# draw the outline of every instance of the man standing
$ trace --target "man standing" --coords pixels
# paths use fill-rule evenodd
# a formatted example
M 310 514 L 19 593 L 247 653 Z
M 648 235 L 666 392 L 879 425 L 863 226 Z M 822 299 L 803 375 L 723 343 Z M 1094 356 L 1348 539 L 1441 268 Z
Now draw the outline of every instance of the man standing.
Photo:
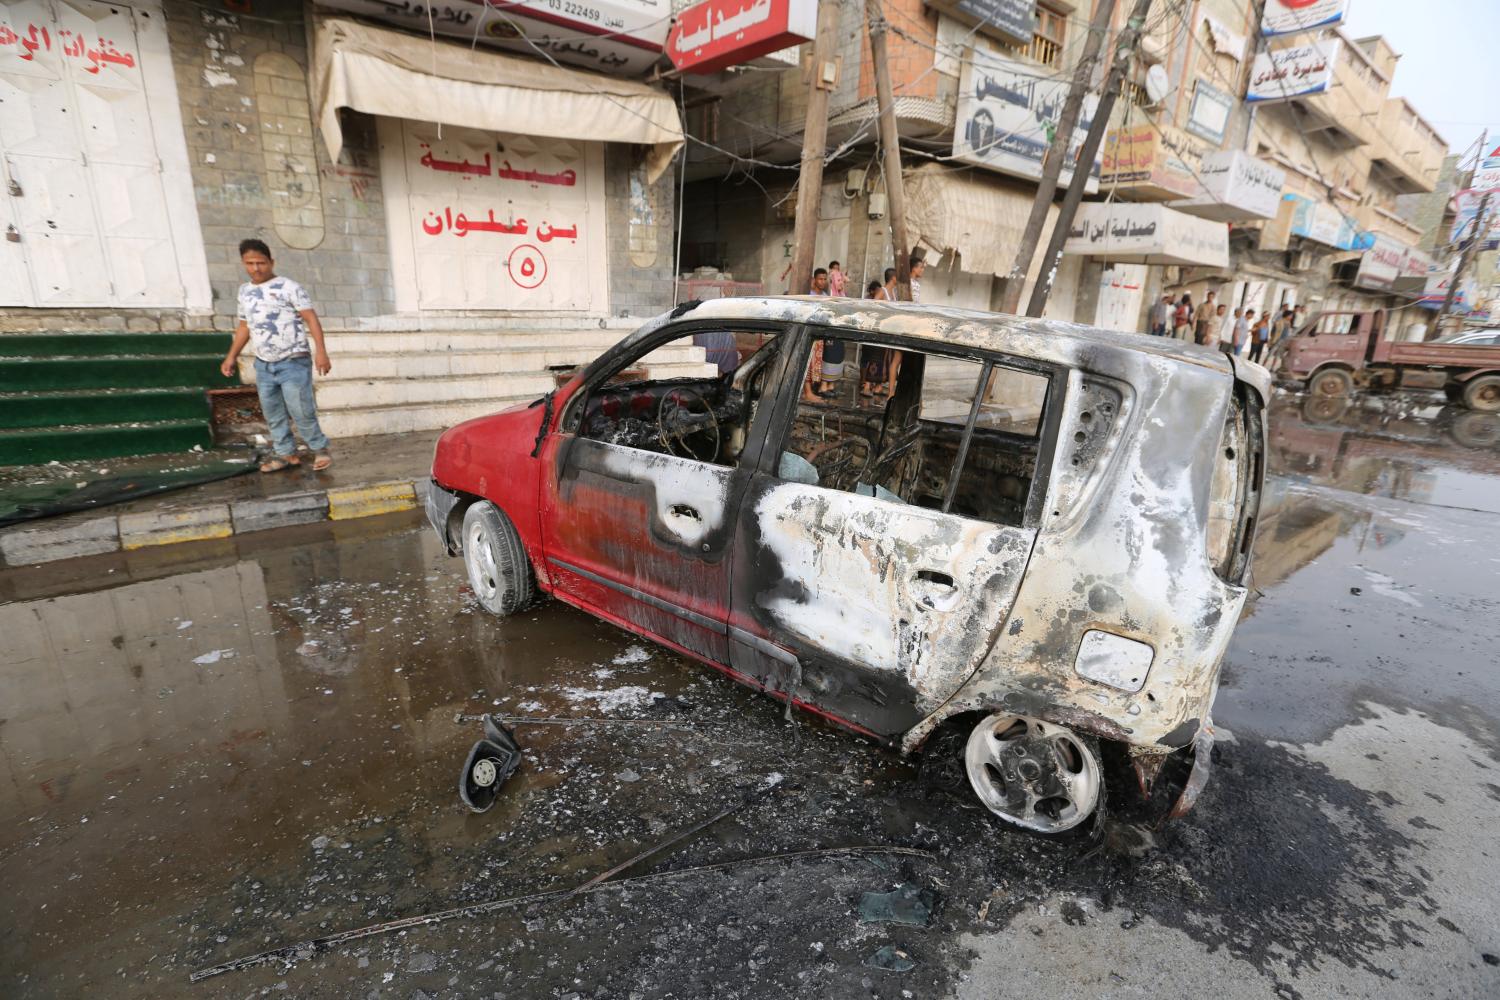
M 824 268 L 818 267 L 813 273 L 811 284 L 811 294 L 817 296 L 830 296 L 829 272 Z
M 1171 310 L 1171 295 L 1163 294 L 1161 298 L 1152 305 L 1148 313 L 1148 333 L 1153 336 L 1164 336 L 1167 331 L 1167 326 Z
M 1227 355 L 1233 355 L 1234 326 L 1232 317 L 1228 315 L 1227 305 L 1220 303 L 1216 311 L 1216 334 L 1215 339 L 1220 350 Z
M 1193 308 L 1190 293 L 1184 293 L 1174 311 L 1173 318 L 1173 335 L 1175 339 L 1185 341 L 1191 338 L 1192 328 Z
M 1195 315 L 1195 343 L 1202 345 L 1210 344 L 1210 335 L 1217 313 L 1217 305 L 1215 301 L 1215 291 L 1209 291 L 1204 302 L 1198 308 Z
M 250 281 L 238 287 L 237 325 L 230 349 L 220 367 L 226 378 L 233 375 L 238 357 L 248 343 L 253 343 L 258 396 L 271 434 L 276 455 L 259 465 L 261 473 L 271 473 L 300 465 L 292 430 L 293 423 L 314 455 L 313 469 L 320 472 L 333 464 L 328 440 L 318 424 L 312 378 L 313 369 L 326 376 L 332 370 L 320 323 L 307 292 L 297 281 L 274 274 L 274 261 L 266 242 L 248 238 L 239 244 L 240 259 Z
M 911 298 L 912 302 L 920 302 L 920 280 L 925 270 L 925 259 L 917 258 L 910 263 L 910 278 Z
M 1249 339 L 1251 310 L 1247 309 L 1243 310 L 1236 309 L 1234 314 L 1235 318 L 1233 329 L 1233 349 L 1235 356 L 1243 353 L 1245 346 Z
M 1254 324 L 1252 331 L 1252 342 L 1249 360 L 1259 362 L 1263 356 L 1270 334 L 1270 310 L 1263 310 Z

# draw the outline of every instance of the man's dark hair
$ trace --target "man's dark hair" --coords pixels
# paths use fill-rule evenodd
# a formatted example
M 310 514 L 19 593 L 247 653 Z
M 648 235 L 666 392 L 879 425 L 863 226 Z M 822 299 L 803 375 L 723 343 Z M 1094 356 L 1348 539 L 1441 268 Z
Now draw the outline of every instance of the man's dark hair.
M 813 275 L 814 279 L 821 275 L 825 277 L 828 273 L 827 269 L 819 267 L 814 270 Z
M 238 248 L 239 255 L 242 256 L 248 252 L 255 252 L 265 256 L 269 259 L 273 258 L 269 247 L 264 241 L 254 238 L 248 238 L 241 241 Z
M 897 273 L 896 269 L 894 267 L 885 269 L 884 274 L 884 279 L 885 283 L 888 283 L 895 278 Z
M 882 287 L 880 282 L 875 280 L 871 280 L 866 289 L 866 297 L 871 297 Z

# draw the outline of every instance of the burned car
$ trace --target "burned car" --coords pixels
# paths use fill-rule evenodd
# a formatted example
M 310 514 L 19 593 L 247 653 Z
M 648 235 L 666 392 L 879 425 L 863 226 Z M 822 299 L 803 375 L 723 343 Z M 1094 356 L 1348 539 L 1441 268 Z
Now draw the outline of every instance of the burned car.
M 1178 774 L 1166 807 L 1183 812 L 1207 781 L 1219 664 L 1242 608 L 1263 474 L 1266 371 L 1208 348 L 1055 322 L 925 306 L 820 298 L 745 298 L 686 304 L 644 325 L 543 400 L 451 428 L 437 443 L 427 515 L 451 554 L 462 554 L 478 602 L 500 616 L 524 606 L 538 590 L 695 659 L 765 693 L 910 754 L 942 728 L 978 799 L 1004 821 L 1045 834 L 1069 830 L 1097 810 L 1108 773 L 1112 795 L 1161 798 L 1165 765 Z M 655 360 L 690 347 L 698 372 L 652 379 Z

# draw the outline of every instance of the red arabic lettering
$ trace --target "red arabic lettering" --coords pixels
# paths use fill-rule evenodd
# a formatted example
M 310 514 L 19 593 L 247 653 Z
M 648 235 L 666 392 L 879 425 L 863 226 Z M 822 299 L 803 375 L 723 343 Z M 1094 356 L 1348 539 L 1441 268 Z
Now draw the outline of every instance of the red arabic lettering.
M 508 160 L 504 160 L 502 168 L 495 172 L 495 176 L 502 179 L 521 180 L 533 183 L 550 184 L 564 186 L 575 186 L 577 176 L 574 170 L 568 169 L 553 174 L 543 173 L 533 170 L 517 170 L 512 168 Z
M 59 50 L 64 56 L 87 61 L 92 64 L 84 67 L 86 72 L 96 75 L 105 64 L 112 64 L 134 69 L 136 64 L 133 53 L 119 51 L 113 40 L 97 37 L 97 46 L 90 46 L 84 36 L 67 29 L 58 31 Z M 23 35 L 6 25 L 0 23 L 0 46 L 19 44 L 22 50 L 18 57 L 25 61 L 34 61 L 37 51 L 52 51 L 52 39 L 48 27 L 29 22 Z
M 577 239 L 577 223 L 567 229 L 550 227 L 548 223 L 544 222 L 537 228 L 536 235 L 540 242 L 549 242 L 555 238 L 562 238 Z
M 440 215 L 436 211 L 428 212 L 421 224 L 423 231 L 434 236 L 442 234 L 445 230 L 459 237 L 465 237 L 471 232 L 489 232 L 507 235 L 526 235 L 530 226 L 526 220 L 520 217 L 512 222 L 497 220 L 493 209 L 488 210 L 484 219 L 470 219 L 462 212 L 455 213 L 450 207 L 445 207 Z M 571 232 L 562 230 L 551 231 L 553 234 L 576 235 L 576 224 Z M 542 239 L 551 239 L 550 235 Z
M 420 164 L 434 170 L 448 172 L 472 174 L 480 176 L 491 176 L 491 155 L 486 153 L 482 164 L 471 164 L 466 159 L 459 161 L 441 160 L 434 157 L 428 144 L 422 143 L 421 147 L 427 150 L 419 160 Z

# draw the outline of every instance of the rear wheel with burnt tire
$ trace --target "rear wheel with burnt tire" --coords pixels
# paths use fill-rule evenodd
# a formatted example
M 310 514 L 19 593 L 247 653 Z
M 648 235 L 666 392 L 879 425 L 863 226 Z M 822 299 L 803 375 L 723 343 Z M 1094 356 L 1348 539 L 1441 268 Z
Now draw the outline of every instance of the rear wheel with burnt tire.
M 1354 385 L 1352 374 L 1347 370 L 1339 368 L 1326 368 L 1316 373 L 1309 381 L 1308 388 L 1313 395 L 1327 397 L 1341 397 L 1351 395 Z
M 534 584 L 530 562 L 515 526 L 500 509 L 488 501 L 477 501 L 465 512 L 462 529 L 463 553 L 468 579 L 478 601 L 485 610 L 499 617 L 507 616 L 530 603 L 534 595 Z

